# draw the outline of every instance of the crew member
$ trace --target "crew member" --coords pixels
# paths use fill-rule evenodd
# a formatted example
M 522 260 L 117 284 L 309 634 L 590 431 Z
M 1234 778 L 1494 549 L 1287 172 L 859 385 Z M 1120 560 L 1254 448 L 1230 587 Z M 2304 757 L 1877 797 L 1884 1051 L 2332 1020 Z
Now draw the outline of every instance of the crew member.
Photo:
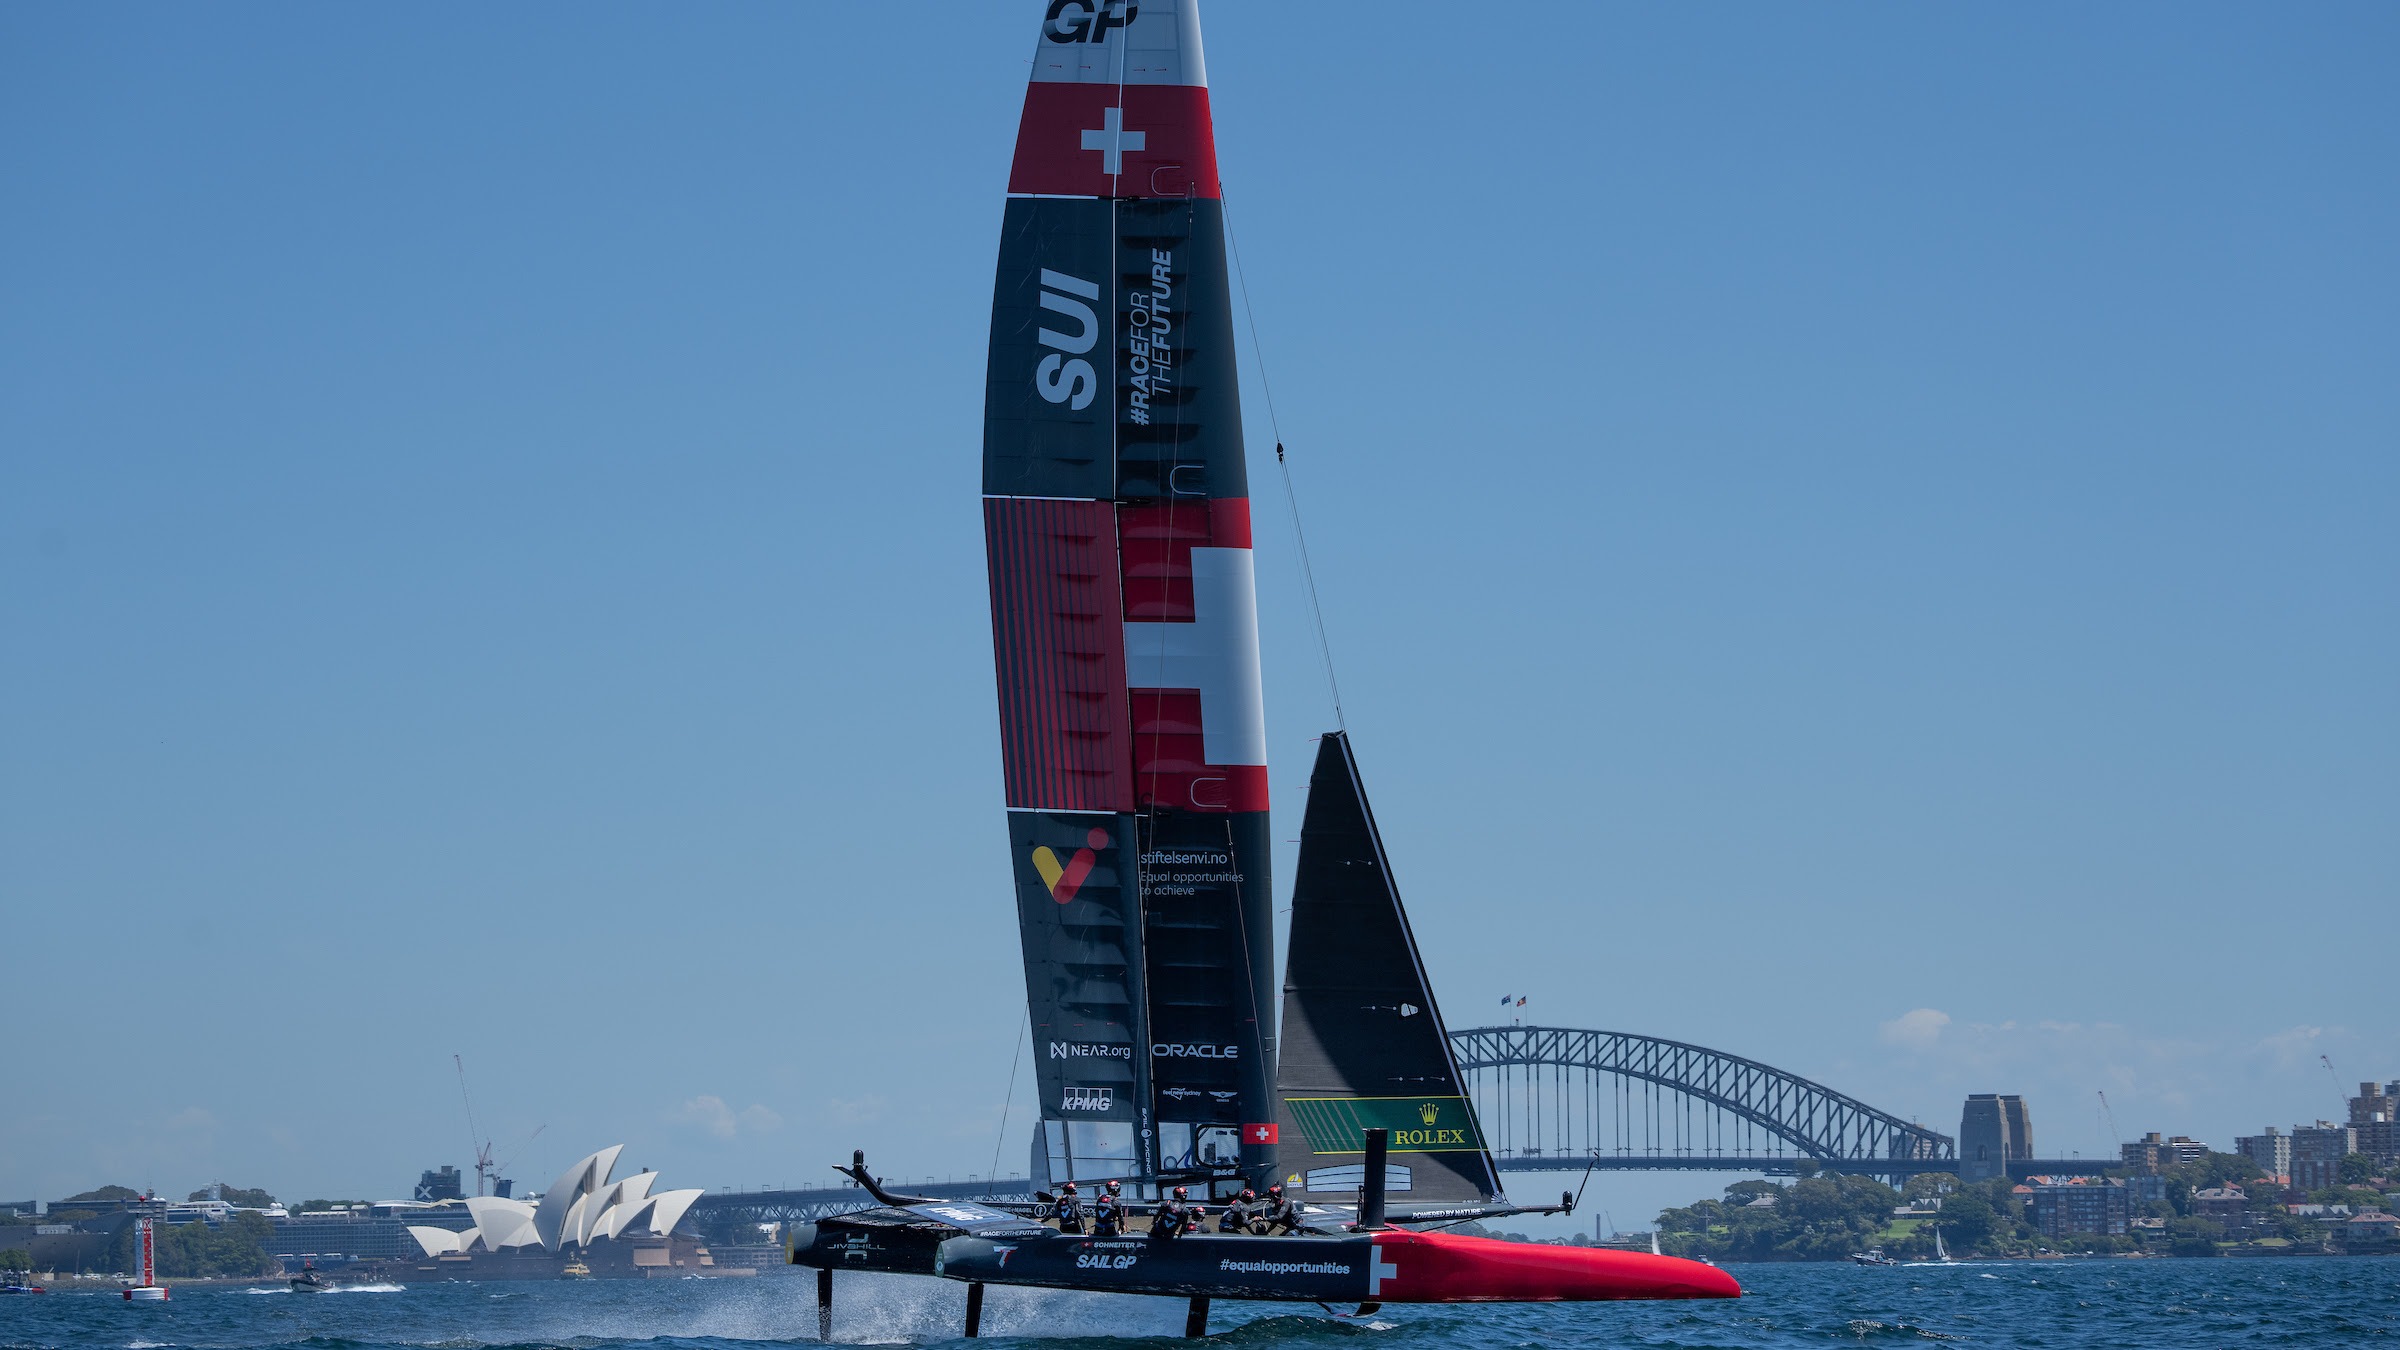
M 1279 1182 L 1270 1186 L 1261 1219 L 1265 1231 L 1270 1234 L 1280 1231 L 1285 1234 L 1295 1233 L 1303 1226 L 1299 1206 L 1285 1195 Z
M 1171 1197 L 1159 1206 L 1153 1218 L 1150 1233 L 1153 1238 L 1172 1239 L 1182 1235 L 1191 1221 L 1187 1199 L 1189 1190 L 1183 1186 L 1174 1187 Z
M 1122 1235 L 1124 1214 L 1118 1181 L 1110 1180 L 1105 1183 L 1103 1193 L 1095 1198 L 1093 1214 L 1093 1234 L 1100 1237 L 1116 1237 Z
M 1057 1222 L 1059 1231 L 1064 1234 L 1080 1234 L 1084 1232 L 1085 1222 L 1083 1208 L 1074 1182 L 1069 1181 L 1062 1187 L 1062 1192 L 1053 1203 L 1052 1213 Z
M 1237 1199 L 1227 1205 L 1220 1216 L 1217 1231 L 1221 1233 L 1247 1233 L 1256 1204 L 1255 1192 L 1245 1187 Z

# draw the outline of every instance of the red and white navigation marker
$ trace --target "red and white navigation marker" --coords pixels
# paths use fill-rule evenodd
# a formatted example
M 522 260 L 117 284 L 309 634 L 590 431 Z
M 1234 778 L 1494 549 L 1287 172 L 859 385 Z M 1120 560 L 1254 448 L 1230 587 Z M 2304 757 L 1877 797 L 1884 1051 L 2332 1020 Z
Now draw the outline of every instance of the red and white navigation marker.
M 153 1218 L 142 1217 L 136 1220 L 141 1278 L 140 1284 L 126 1287 L 122 1292 L 123 1298 L 129 1302 L 165 1301 L 169 1296 L 168 1288 L 157 1284 L 156 1279 Z

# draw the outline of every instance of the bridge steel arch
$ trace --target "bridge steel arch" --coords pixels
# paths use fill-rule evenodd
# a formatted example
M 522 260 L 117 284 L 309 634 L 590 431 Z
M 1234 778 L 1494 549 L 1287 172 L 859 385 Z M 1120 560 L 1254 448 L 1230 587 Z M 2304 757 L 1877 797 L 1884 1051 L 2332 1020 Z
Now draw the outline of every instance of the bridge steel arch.
M 1451 1033 L 1454 1055 L 1468 1080 L 1486 1136 L 1504 1168 L 1515 1170 L 1597 1158 L 1602 1166 L 1673 1168 L 1760 1163 L 1785 1154 L 1856 1173 L 1888 1170 L 1861 1164 L 1884 1161 L 1893 1175 L 1929 1170 L 1956 1157 L 1953 1139 L 1784 1070 L 1699 1046 L 1629 1033 L 1536 1026 L 1471 1028 Z

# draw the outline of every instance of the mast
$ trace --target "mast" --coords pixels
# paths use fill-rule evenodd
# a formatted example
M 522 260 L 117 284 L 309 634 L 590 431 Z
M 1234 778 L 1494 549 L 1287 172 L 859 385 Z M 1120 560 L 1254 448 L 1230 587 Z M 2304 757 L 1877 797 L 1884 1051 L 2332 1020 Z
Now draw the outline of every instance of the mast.
M 1265 1060 L 1274 993 L 1265 746 L 1249 518 L 1221 207 L 1196 0 L 1049 0 L 1040 25 L 1004 209 L 987 376 L 983 485 L 1006 800 L 1041 1106 L 1033 1169 L 1038 1179 L 1202 1179 L 1233 1189 L 1270 1167 L 1275 1129 Z

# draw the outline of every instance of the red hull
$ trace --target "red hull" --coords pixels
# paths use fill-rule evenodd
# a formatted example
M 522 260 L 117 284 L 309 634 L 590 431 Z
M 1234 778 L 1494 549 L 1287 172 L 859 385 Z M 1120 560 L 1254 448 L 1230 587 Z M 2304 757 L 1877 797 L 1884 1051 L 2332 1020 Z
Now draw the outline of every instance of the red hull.
M 1570 1301 L 1638 1300 L 1741 1297 L 1742 1287 L 1722 1269 L 1701 1262 L 1645 1253 L 1508 1242 L 1453 1234 L 1393 1231 L 1374 1237 L 1378 1268 L 1373 1296 L 1385 1302 Z

